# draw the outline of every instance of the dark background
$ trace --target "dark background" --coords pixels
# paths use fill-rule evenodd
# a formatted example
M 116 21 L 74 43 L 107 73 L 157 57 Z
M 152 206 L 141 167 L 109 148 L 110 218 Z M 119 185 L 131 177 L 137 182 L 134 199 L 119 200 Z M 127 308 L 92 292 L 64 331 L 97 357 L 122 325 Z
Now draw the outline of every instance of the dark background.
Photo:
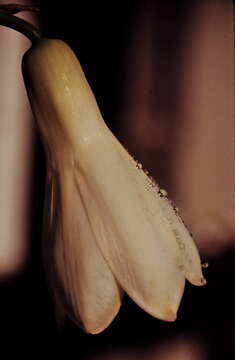
M 35 151 L 34 188 L 33 186 L 31 221 L 31 248 L 29 257 L 23 273 L 0 285 L 0 324 L 3 344 L 10 340 L 9 353 L 17 349 L 21 355 L 29 353 L 34 359 L 41 349 L 47 357 L 50 350 L 54 356 L 63 354 L 66 359 L 74 358 L 78 359 L 98 355 L 104 350 L 122 348 L 139 350 L 143 358 L 150 351 L 152 344 L 160 344 L 179 335 L 192 336 L 208 348 L 208 359 L 231 359 L 235 354 L 235 330 L 234 255 L 231 250 L 217 258 L 206 259 L 211 263 L 205 274 L 209 284 L 202 289 L 187 284 L 177 321 L 173 323 L 166 323 L 155 319 L 144 312 L 125 296 L 120 312 L 109 328 L 99 335 L 86 335 L 68 319 L 63 329 L 58 329 L 54 318 L 53 307 L 48 292 L 43 268 L 41 252 L 41 235 L 45 173 L 44 153 L 39 139 L 37 137 Z M 139 5 L 140 1 L 107 2 L 109 1 L 65 2 L 39 1 L 35 4 L 40 8 L 41 29 L 47 37 L 61 39 L 68 43 L 77 54 L 105 119 L 115 134 L 119 133 L 118 117 L 124 83 L 124 74 L 125 58 L 136 7 Z M 194 1 L 158 1 L 156 4 L 161 22 L 157 23 L 159 27 L 168 32 L 169 51 L 177 53 L 177 48 L 180 44 L 180 37 L 183 22 L 188 11 L 193 11 Z M 163 34 L 160 40 L 164 41 L 167 35 Z

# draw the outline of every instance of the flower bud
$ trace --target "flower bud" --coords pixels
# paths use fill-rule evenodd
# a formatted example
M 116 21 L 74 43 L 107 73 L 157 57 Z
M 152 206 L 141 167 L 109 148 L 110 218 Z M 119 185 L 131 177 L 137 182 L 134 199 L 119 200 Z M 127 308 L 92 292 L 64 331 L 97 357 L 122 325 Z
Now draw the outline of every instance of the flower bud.
M 82 323 L 85 330 L 94 333 L 101 331 L 110 323 L 118 311 L 121 301 L 121 288 L 141 307 L 150 314 L 160 319 L 170 321 L 175 320 L 179 304 L 184 290 L 185 278 L 197 285 L 203 285 L 199 255 L 190 234 L 166 197 L 160 191 L 158 185 L 152 182 L 139 165 L 131 157 L 107 127 L 103 120 L 94 97 L 84 75 L 78 60 L 70 48 L 62 41 L 44 39 L 36 46 L 30 49 L 24 57 L 23 66 L 28 93 L 46 151 L 48 180 L 44 227 L 46 263 L 50 268 L 49 275 L 51 285 L 65 312 Z

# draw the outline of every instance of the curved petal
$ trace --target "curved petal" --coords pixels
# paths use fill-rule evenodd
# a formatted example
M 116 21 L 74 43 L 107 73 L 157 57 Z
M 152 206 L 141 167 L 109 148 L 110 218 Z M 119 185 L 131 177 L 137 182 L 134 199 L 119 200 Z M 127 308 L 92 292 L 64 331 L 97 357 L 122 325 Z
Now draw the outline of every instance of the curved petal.
M 140 188 L 137 184 L 135 175 L 130 171 L 128 162 L 124 160 L 108 136 L 96 144 L 94 148 L 90 149 L 90 154 L 86 161 L 86 169 L 80 166 L 81 162 L 77 161 L 76 183 L 79 189 L 92 228 L 97 242 L 106 260 L 119 283 L 132 299 L 147 312 L 158 318 L 171 321 L 175 319 L 177 310 L 183 293 L 185 279 L 181 255 L 173 234 L 167 221 L 163 215 L 156 196 L 145 196 L 149 186 Z
M 136 162 L 121 145 L 117 140 L 116 145 L 118 150 L 122 155 L 128 166 L 136 185 L 150 205 L 153 198 L 158 203 L 164 216 L 167 220 L 173 233 L 181 254 L 185 276 L 194 285 L 200 286 L 205 284 L 205 280 L 203 276 L 200 257 L 195 244 L 188 230 L 179 215 L 178 210 L 168 199 L 164 190 L 161 190 L 158 184 L 156 184 L 154 180 L 150 179 L 142 169 L 142 165 Z
M 202 269 L 200 257 L 198 251 L 190 233 L 186 227 L 178 213 L 178 208 L 173 208 L 169 201 L 166 197 L 162 197 L 160 201 L 160 205 L 162 210 L 165 215 L 174 234 L 177 243 L 181 252 L 182 257 L 183 261 L 184 272 L 186 277 L 188 281 L 195 285 L 200 286 L 205 285 L 206 281 L 202 273 Z
M 119 310 L 121 303 L 121 291 L 109 268 L 106 263 L 97 246 L 92 232 L 79 194 L 74 186 L 73 175 L 70 171 L 65 170 L 58 179 L 54 173 L 48 185 L 49 193 L 47 197 L 47 201 L 44 224 L 44 234 L 48 234 L 44 238 L 44 250 L 47 270 L 49 270 L 49 279 L 57 309 L 61 319 L 61 312 L 65 311 L 74 320 L 80 323 L 86 332 L 93 333 L 99 333 L 107 327 L 116 315 Z

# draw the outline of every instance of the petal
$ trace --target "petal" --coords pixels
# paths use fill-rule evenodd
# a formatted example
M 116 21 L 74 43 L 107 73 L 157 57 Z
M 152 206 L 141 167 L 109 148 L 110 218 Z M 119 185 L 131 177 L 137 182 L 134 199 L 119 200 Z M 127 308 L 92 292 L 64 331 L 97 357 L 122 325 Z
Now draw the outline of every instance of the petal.
M 186 277 L 188 281 L 195 285 L 200 286 L 205 285 L 206 281 L 202 273 L 202 269 L 200 257 L 198 251 L 190 233 L 183 222 L 182 218 L 179 216 L 177 208 L 173 208 L 167 197 L 162 197 L 160 203 L 163 213 L 164 213 L 175 236 L 176 241 L 178 245 L 182 255 L 184 271 Z
M 133 178 L 140 191 L 142 191 L 147 201 L 151 204 L 151 199 L 157 198 L 159 204 L 162 211 L 162 213 L 167 220 L 173 233 L 181 253 L 184 271 L 186 278 L 194 285 L 200 286 L 205 284 L 205 280 L 203 276 L 200 258 L 197 248 L 188 230 L 179 215 L 178 210 L 168 199 L 164 192 L 154 180 L 149 178 L 143 170 L 142 165 L 135 161 L 127 152 L 117 140 L 116 142 L 116 146 L 123 158 L 127 163 Z M 161 193 L 162 190 L 163 196 Z
M 52 180 L 52 174 L 48 171 L 45 192 L 44 208 L 43 221 L 43 232 L 42 236 L 43 242 L 43 249 L 44 265 L 47 271 L 46 274 L 47 280 L 50 285 L 49 290 L 54 302 L 55 308 L 55 314 L 58 326 L 60 326 L 64 324 L 66 317 L 66 313 L 63 302 L 61 296 L 59 296 L 59 292 L 55 283 L 55 269 L 54 262 L 51 261 L 51 249 L 53 248 L 51 239 L 53 234 L 52 231 L 52 226 L 53 218 L 55 210 L 54 206 L 55 188 L 55 181 Z
M 61 177 L 54 174 L 49 182 L 48 187 L 50 193 L 47 197 L 48 202 L 46 205 L 47 211 L 45 212 L 44 233 L 49 235 L 44 236 L 44 250 L 47 269 L 49 270 L 49 279 L 57 308 L 59 312 L 59 317 L 63 316 L 62 312 L 65 310 L 71 318 L 82 325 L 86 332 L 95 334 L 100 332 L 106 328 L 116 315 L 119 310 L 121 303 L 121 291 L 118 285 L 99 250 L 94 239 L 80 196 L 74 185 L 73 176 L 71 172 L 65 170 Z
M 139 187 L 137 178 L 130 169 L 128 161 L 125 161 L 108 136 L 96 144 L 96 152 L 90 151 L 89 157 L 86 161 L 86 169 L 80 166 L 81 161 L 77 161 L 77 172 L 76 181 L 92 228 L 99 246 L 106 260 L 118 281 L 131 298 L 146 311 L 152 315 L 161 319 L 170 321 L 175 319 L 177 310 L 183 293 L 185 279 L 180 252 L 172 231 L 166 219 L 163 215 L 157 196 L 148 195 L 148 186 Z

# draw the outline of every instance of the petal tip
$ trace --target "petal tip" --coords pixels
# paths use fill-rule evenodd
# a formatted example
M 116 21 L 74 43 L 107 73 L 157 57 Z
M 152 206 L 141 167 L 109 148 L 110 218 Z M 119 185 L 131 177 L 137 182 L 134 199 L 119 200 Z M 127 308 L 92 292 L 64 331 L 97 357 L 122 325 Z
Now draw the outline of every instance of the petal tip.
M 116 304 L 115 308 L 111 309 L 111 311 L 102 314 L 102 316 L 98 314 L 97 313 L 97 317 L 93 316 L 89 318 L 83 318 L 82 325 L 83 328 L 85 332 L 90 334 L 93 335 L 98 334 L 102 332 L 111 324 L 113 320 L 117 315 L 120 309 L 121 303 L 121 301 Z M 119 296 L 122 296 L 122 292 L 121 295 Z
M 207 284 L 207 280 L 202 276 L 200 280 L 200 282 L 199 286 L 205 286 Z
M 173 322 L 175 321 L 177 317 L 177 313 L 171 309 L 169 308 L 170 309 L 166 309 L 166 311 L 164 315 L 164 320 L 169 322 Z
M 92 324 L 92 323 L 88 325 L 87 323 L 84 327 L 84 323 L 83 325 L 83 328 L 85 332 L 89 334 L 94 335 L 98 334 L 104 331 L 110 324 L 110 322 L 108 322 L 108 323 L 100 325 L 94 324 Z
M 199 278 L 198 276 L 191 277 L 189 281 L 192 285 L 198 286 L 202 287 L 200 286 L 205 286 L 207 284 L 207 280 L 205 279 L 203 275 L 202 274 Z
M 176 320 L 177 316 L 177 312 L 178 308 L 174 309 L 174 307 L 170 305 L 165 305 L 161 310 L 156 313 L 148 311 L 149 314 L 154 317 L 160 320 L 169 322 L 173 322 Z

